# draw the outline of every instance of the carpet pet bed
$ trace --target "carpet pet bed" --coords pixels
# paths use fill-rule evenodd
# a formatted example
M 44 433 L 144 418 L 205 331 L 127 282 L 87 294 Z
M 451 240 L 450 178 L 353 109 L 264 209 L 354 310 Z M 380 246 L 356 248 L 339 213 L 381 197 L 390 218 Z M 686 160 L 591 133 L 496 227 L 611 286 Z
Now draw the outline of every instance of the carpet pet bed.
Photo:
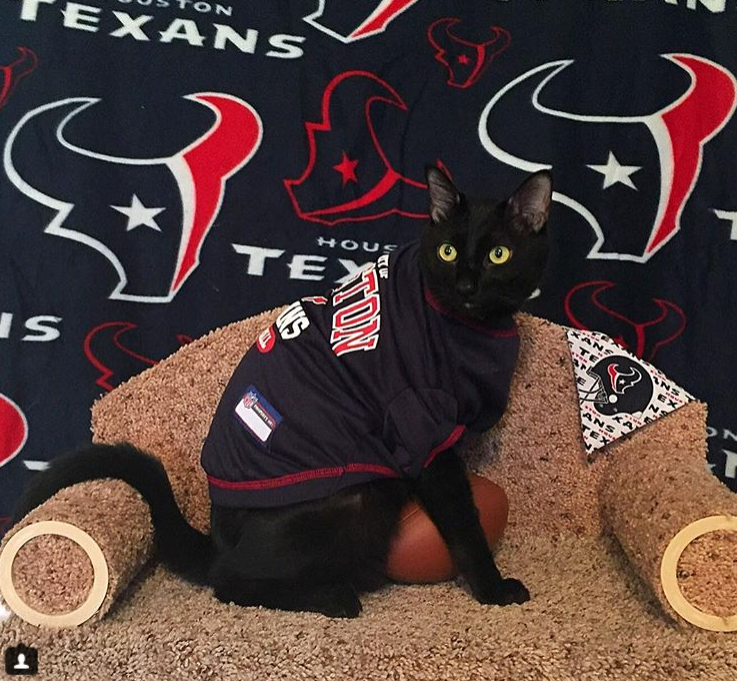
M 466 453 L 468 468 L 502 486 L 509 499 L 509 524 L 496 553 L 500 569 L 525 581 L 533 598 L 526 605 L 501 608 L 478 605 L 458 584 L 393 585 L 364 598 L 364 614 L 352 621 L 332 620 L 310 613 L 291 613 L 223 605 L 205 589 L 191 586 L 151 562 L 152 532 L 147 506 L 133 489 L 119 481 L 86 482 L 64 490 L 37 508 L 8 532 L 0 549 L 0 579 L 6 604 L 18 614 L 0 626 L 2 646 L 21 642 L 39 648 L 40 678 L 149 679 L 153 670 L 162 678 L 279 679 L 321 678 L 514 679 L 737 679 L 737 610 L 737 498 L 706 470 L 706 406 L 694 400 L 592 453 L 584 446 L 580 405 L 569 338 L 566 328 L 520 313 L 521 351 L 506 414 L 493 430 L 471 443 Z M 207 484 L 197 460 L 213 411 L 237 361 L 281 310 L 274 310 L 214 331 L 103 397 L 93 406 L 92 427 L 96 442 L 128 441 L 161 457 L 184 515 L 201 531 L 209 527 Z

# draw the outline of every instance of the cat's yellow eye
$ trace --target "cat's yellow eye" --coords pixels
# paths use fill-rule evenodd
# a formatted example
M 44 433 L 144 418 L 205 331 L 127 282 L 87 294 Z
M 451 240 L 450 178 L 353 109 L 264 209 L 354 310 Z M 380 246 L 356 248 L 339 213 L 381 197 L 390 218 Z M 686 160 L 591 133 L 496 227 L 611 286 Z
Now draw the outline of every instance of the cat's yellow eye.
M 505 263 L 511 258 L 512 254 L 511 250 L 505 246 L 500 245 L 493 248 L 489 253 L 489 260 L 495 265 L 500 265 Z
M 445 241 L 438 249 L 438 257 L 443 261 L 449 263 L 454 262 L 457 258 L 458 254 L 456 248 L 451 244 Z

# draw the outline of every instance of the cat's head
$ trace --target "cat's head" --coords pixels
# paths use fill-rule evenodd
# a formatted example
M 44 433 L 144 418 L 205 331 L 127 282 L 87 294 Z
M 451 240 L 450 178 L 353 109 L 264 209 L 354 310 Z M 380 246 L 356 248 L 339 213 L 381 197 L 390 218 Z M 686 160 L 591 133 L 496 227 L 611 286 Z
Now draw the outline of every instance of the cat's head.
M 451 180 L 439 168 L 428 166 L 426 172 L 430 206 L 430 219 L 422 233 L 420 263 L 426 286 L 438 301 L 460 315 L 482 321 L 503 313 L 516 311 L 538 287 L 547 261 L 548 249 L 546 229 L 552 195 L 552 179 L 548 171 L 539 171 L 528 177 L 508 199 L 501 201 L 468 197 L 459 192 Z

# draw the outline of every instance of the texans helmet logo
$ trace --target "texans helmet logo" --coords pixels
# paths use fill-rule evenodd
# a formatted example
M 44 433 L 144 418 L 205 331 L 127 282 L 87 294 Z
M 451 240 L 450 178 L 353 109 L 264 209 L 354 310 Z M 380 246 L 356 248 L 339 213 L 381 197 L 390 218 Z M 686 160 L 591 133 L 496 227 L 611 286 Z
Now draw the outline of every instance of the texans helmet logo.
M 19 46 L 17 49 L 19 53 L 19 58 L 8 64 L 0 66 L 0 109 L 4 106 L 22 78 L 30 74 L 38 66 L 38 58 L 36 54 L 28 48 Z
M 579 393 L 583 399 L 593 402 L 595 410 L 603 415 L 610 416 L 621 413 L 628 414 L 644 413 L 653 398 L 653 383 L 649 373 L 634 360 L 624 355 L 615 355 L 602 358 L 586 372 L 591 380 L 591 384 L 584 389 L 579 385 Z
M 498 26 L 490 26 L 492 37 L 482 42 L 475 42 L 458 36 L 451 30 L 462 21 L 457 18 L 443 18 L 434 22 L 428 29 L 428 39 L 435 50 L 435 59 L 446 68 L 448 75 L 446 83 L 450 86 L 465 89 L 475 84 L 489 68 L 494 59 L 506 50 L 510 46 L 511 36 L 507 30 Z
M 384 129 L 393 129 L 385 122 L 392 111 L 406 112 L 408 107 L 399 94 L 381 78 L 367 71 L 349 71 L 338 75 L 327 85 L 322 98 L 322 121 L 305 123 L 309 152 L 306 168 L 298 179 L 285 179 L 284 184 L 297 214 L 300 218 L 332 226 L 342 222 L 373 220 L 396 213 L 405 217 L 427 219 L 426 185 L 403 175 L 396 170 L 380 142 L 372 119 L 374 106 L 383 106 Z
M 227 179 L 248 163 L 259 147 L 262 137 L 262 122 L 256 111 L 245 101 L 223 93 L 200 93 L 184 97 L 210 109 L 215 117 L 210 129 L 185 148 L 161 158 L 133 158 L 106 154 L 72 143 L 65 134 L 67 127 L 88 108 L 93 112 L 98 99 L 83 97 L 70 98 L 43 105 L 25 114 L 9 134 L 4 151 L 4 166 L 9 179 L 24 195 L 56 212 L 44 231 L 48 234 L 75 241 L 97 251 L 113 265 L 118 281 L 109 299 L 149 303 L 166 303 L 172 300 L 198 266 L 201 249 L 221 207 Z M 168 206 L 156 205 L 162 195 L 170 197 Z M 146 194 L 147 187 L 156 187 L 156 193 Z
M 488 153 L 503 163 L 527 172 L 553 168 L 560 191 L 553 193 L 553 199 L 577 212 L 591 227 L 596 239 L 587 257 L 595 259 L 614 259 L 645 263 L 674 237 L 681 228 L 681 216 L 698 179 L 705 145 L 718 134 L 732 117 L 737 99 L 737 83 L 733 74 L 719 64 L 702 57 L 686 54 L 661 55 L 689 77 L 690 85 L 675 101 L 652 113 L 630 116 L 584 114 L 546 106 L 543 102 L 546 87 L 563 71 L 573 64 L 572 60 L 553 61 L 533 68 L 510 82 L 496 93 L 483 110 L 479 124 L 480 141 Z M 576 196 L 583 193 L 600 197 L 595 205 L 588 205 Z M 520 124 L 534 132 L 527 137 L 518 135 Z M 656 194 L 640 191 L 641 187 L 658 187 Z M 560 146 L 559 140 L 575 140 L 574 144 Z M 512 149 L 527 144 L 527 149 Z M 648 164 L 647 158 L 658 160 Z
M 325 0 L 318 0 L 317 9 L 312 13 L 304 17 L 304 21 L 324 33 L 344 43 L 348 43 L 367 38 L 382 32 L 387 28 L 388 24 L 419 0 L 359 0 L 353 0 L 349 3 Z
M 602 300 L 607 291 L 616 293 L 616 283 L 609 281 L 589 281 L 578 285 L 571 289 L 565 298 L 564 305 L 567 317 L 575 328 L 586 330 L 598 330 L 605 333 L 621 346 L 641 358 L 651 362 L 660 348 L 675 340 L 683 333 L 686 325 L 686 317 L 682 309 L 671 301 L 655 298 L 651 301 L 657 311 L 652 318 L 637 323 L 627 315 L 617 311 L 611 305 Z M 637 305 L 639 309 L 644 309 L 645 305 Z
M 25 445 L 29 432 L 27 420 L 21 408 L 11 399 L 0 393 L 0 468 L 18 455 Z

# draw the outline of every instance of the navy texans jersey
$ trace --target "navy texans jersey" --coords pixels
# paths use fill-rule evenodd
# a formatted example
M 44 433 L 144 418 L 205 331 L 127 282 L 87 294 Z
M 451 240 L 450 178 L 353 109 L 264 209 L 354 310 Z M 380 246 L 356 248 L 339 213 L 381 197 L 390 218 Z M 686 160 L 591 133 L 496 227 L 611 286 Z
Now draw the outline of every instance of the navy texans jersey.
M 519 345 L 518 330 L 511 314 L 481 326 L 444 308 L 424 286 L 418 263 L 419 245 L 415 242 L 383 257 L 326 297 L 303 298 L 286 308 L 271 327 L 265 329 L 238 365 L 222 396 L 203 448 L 201 462 L 208 476 L 211 498 L 214 504 L 235 507 L 273 507 L 324 497 L 350 486 L 381 478 L 417 477 L 438 453 L 453 446 L 467 431 L 482 432 L 490 428 L 504 412 Z

